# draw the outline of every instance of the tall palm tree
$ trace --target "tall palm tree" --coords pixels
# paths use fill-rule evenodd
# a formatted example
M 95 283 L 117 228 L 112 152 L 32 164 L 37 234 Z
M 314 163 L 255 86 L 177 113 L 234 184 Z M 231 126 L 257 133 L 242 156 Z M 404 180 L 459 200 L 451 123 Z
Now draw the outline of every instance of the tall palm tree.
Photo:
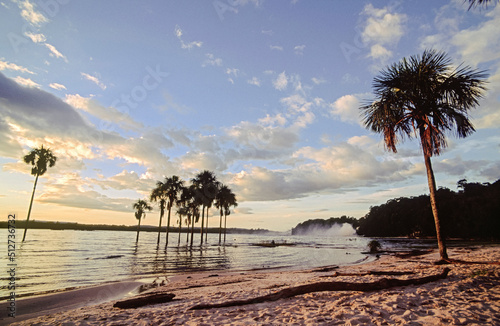
M 135 215 L 135 216 L 138 221 L 137 234 L 136 239 L 136 243 L 138 242 L 140 229 L 141 219 L 145 218 L 146 216 L 146 210 L 152 211 L 152 207 L 144 200 L 139 199 L 138 201 L 133 204 L 133 208 L 136 210 Z
M 481 71 L 474 70 L 467 66 L 463 66 L 453 69 L 450 60 L 445 53 L 432 50 L 425 50 L 421 56 L 413 56 L 408 59 L 404 58 L 399 62 L 385 69 L 374 79 L 373 86 L 376 99 L 373 103 L 361 107 L 365 126 L 375 132 L 383 134 L 386 148 L 397 153 L 396 145 L 400 139 L 415 137 L 419 139 L 423 152 L 429 186 L 431 207 L 433 213 L 440 256 L 443 261 L 448 259 L 446 248 L 442 234 L 436 201 L 436 184 L 431 162 L 432 155 L 439 155 L 447 145 L 445 131 L 454 131 L 458 137 L 463 138 L 475 131 L 473 125 L 469 120 L 468 111 L 478 105 L 478 100 L 482 96 L 486 74 Z
M 168 208 L 168 213 L 166 231 L 166 243 L 165 247 L 169 246 L 168 245 L 170 224 L 171 210 L 173 206 L 176 202 L 179 195 L 184 184 L 184 181 L 174 174 L 173 176 L 165 179 L 165 192 L 168 199 L 167 210 Z
M 229 187 L 221 184 L 219 190 L 215 199 L 215 205 L 219 210 L 220 214 L 219 229 L 219 244 L 221 243 L 222 225 L 222 220 L 223 214 L 225 217 L 225 224 L 226 226 L 227 217 L 230 213 L 230 206 L 237 206 L 236 199 L 234 194 Z
M 201 232 L 201 240 L 200 245 L 204 244 L 203 243 L 204 225 L 204 218 L 205 208 L 207 208 L 207 233 L 208 231 L 208 208 L 211 207 L 212 203 L 215 198 L 218 188 L 218 182 L 216 177 L 214 173 L 208 170 L 204 170 L 198 174 L 193 178 L 192 183 L 195 187 L 196 191 L 195 195 L 202 204 L 202 216 L 200 234 Z M 207 242 L 207 236 L 204 241 Z
M 31 150 L 29 154 L 28 154 L 23 157 L 23 161 L 27 164 L 32 164 L 31 174 L 35 176 L 35 179 L 31 198 L 26 221 L 22 242 L 26 241 L 25 240 L 31 211 L 35 192 L 37 183 L 39 176 L 41 176 L 47 171 L 48 167 L 52 167 L 55 165 L 57 158 L 51 151 L 50 149 L 42 147 Z
M 160 181 L 158 181 L 156 185 L 156 188 L 153 189 L 150 196 L 150 201 L 158 203 L 160 210 L 159 225 L 158 229 L 157 246 L 158 247 L 160 243 L 161 225 L 165 210 L 167 199 L 166 188 L 166 184 Z

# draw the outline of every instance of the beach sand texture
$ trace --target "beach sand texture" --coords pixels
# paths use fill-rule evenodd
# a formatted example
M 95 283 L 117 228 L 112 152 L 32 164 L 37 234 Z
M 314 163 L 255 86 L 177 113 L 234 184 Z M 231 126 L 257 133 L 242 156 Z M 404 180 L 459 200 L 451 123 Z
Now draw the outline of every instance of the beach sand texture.
M 310 293 L 276 301 L 222 308 L 190 310 L 194 305 L 246 299 L 268 294 L 290 287 L 317 282 L 333 281 L 356 282 L 371 282 L 386 278 L 411 279 L 440 273 L 446 267 L 433 264 L 439 258 L 437 252 L 411 257 L 397 257 L 393 255 L 384 255 L 376 261 L 359 265 L 345 266 L 325 271 L 316 270 L 284 271 L 260 271 L 201 273 L 174 277 L 165 285 L 148 291 L 175 293 L 175 298 L 170 302 L 133 309 L 121 309 L 112 307 L 116 300 L 76 309 L 68 310 L 13 323 L 13 325 L 286 325 L 500 325 L 500 247 L 496 246 L 449 248 L 449 257 L 469 261 L 494 262 L 498 264 L 459 264 L 447 265 L 451 270 L 445 279 L 420 285 L 405 286 L 370 292 L 350 291 L 331 291 Z M 408 271 L 414 274 L 393 276 L 365 274 L 369 271 Z

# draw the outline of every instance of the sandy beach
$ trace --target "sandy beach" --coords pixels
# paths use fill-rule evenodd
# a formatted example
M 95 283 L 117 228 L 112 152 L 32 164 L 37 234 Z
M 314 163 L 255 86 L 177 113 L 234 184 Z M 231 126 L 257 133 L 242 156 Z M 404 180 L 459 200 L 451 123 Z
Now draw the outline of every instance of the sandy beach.
M 165 285 L 156 287 L 140 295 L 144 296 L 156 293 L 174 293 L 173 301 L 130 309 L 113 308 L 118 299 L 117 295 L 131 290 L 132 283 L 113 294 L 113 288 L 99 288 L 100 294 L 95 291 L 80 292 L 80 306 L 61 305 L 34 318 L 22 320 L 23 300 L 18 300 L 19 319 L 3 319 L 2 323 L 10 322 L 14 325 L 282 325 L 286 324 L 297 325 L 500 325 L 500 246 L 478 246 L 463 248 L 449 248 L 450 258 L 473 262 L 494 262 L 498 264 L 469 264 L 435 265 L 439 255 L 435 251 L 421 255 L 403 257 L 392 255 L 384 255 L 372 262 L 356 265 L 315 269 L 286 271 L 282 270 L 229 272 L 225 271 L 176 276 L 168 280 Z M 410 280 L 441 274 L 446 267 L 450 269 L 446 278 L 418 285 L 396 286 L 386 289 L 370 291 L 321 291 L 298 295 L 269 302 L 192 310 L 194 306 L 255 298 L 290 288 L 323 282 L 368 283 L 387 279 Z M 35 300 L 29 304 L 36 306 L 36 299 L 41 304 L 46 301 L 46 296 L 25 300 Z

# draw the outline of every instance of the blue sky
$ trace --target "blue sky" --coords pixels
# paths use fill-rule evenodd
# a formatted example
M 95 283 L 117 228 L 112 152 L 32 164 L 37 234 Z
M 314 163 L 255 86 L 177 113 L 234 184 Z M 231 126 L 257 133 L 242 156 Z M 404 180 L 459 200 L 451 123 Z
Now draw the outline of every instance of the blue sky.
M 52 149 L 59 161 L 39 181 L 32 215 L 34 219 L 114 224 L 136 224 L 131 203 L 147 196 L 157 181 L 175 174 L 188 181 L 201 170 L 210 169 L 237 194 L 239 205 L 230 218 L 230 226 L 287 230 L 306 219 L 345 215 L 361 218 L 372 207 L 395 197 L 419 195 L 428 191 L 422 155 L 417 140 L 404 142 L 396 155 L 385 150 L 380 136 L 367 131 L 361 124 L 358 107 L 370 99 L 372 79 L 387 65 L 430 48 L 446 51 L 456 65 L 463 63 L 489 72 L 488 90 L 472 116 L 477 132 L 466 139 L 449 138 L 449 146 L 442 155 L 433 158 L 438 185 L 456 189 L 457 180 L 492 182 L 500 178 L 499 142 L 500 46 L 500 9 L 498 5 L 468 11 L 464 1 L 287 1 L 253 0 L 173 1 L 69 1 L 0 0 L 0 159 L 1 167 L 0 204 L 3 217 L 12 212 L 25 219 L 33 181 L 29 167 L 20 160 L 31 148 L 43 145 Z M 159 214 L 156 208 L 143 223 L 155 225 Z

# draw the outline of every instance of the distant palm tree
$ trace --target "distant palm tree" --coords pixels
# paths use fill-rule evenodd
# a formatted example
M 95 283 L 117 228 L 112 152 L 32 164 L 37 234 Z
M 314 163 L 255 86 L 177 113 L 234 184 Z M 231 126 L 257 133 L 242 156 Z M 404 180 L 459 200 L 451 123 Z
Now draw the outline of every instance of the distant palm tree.
M 22 242 L 26 241 L 25 240 L 31 211 L 38 178 L 42 175 L 47 171 L 48 167 L 52 167 L 56 164 L 57 157 L 53 155 L 50 149 L 46 149 L 42 147 L 31 150 L 31 152 L 23 157 L 24 163 L 32 165 L 31 174 L 35 176 L 35 180 L 26 221 Z
M 136 243 L 138 242 L 140 229 L 141 219 L 146 217 L 146 210 L 152 211 L 152 207 L 144 200 L 139 199 L 136 203 L 133 204 L 133 208 L 136 210 L 135 215 L 135 216 L 138 221 L 137 234 L 136 239 Z
M 226 233 L 226 227 L 227 217 L 230 213 L 230 206 L 237 206 L 236 198 L 234 194 L 229 187 L 225 185 L 221 185 L 215 199 L 215 205 L 219 210 L 220 214 L 219 229 L 219 245 L 221 242 L 222 220 L 223 214 L 225 218 L 224 229 L 224 236 Z M 224 240 L 225 242 L 225 235 Z
M 201 233 L 201 240 L 200 245 L 204 244 L 203 243 L 204 227 L 204 218 L 205 208 L 207 208 L 207 233 L 208 231 L 208 208 L 211 207 L 213 200 L 214 200 L 218 190 L 218 182 L 214 173 L 208 170 L 204 170 L 198 174 L 193 178 L 192 183 L 195 187 L 195 195 L 201 203 L 202 207 Z M 207 237 L 205 237 L 205 242 L 207 242 Z
M 454 70 L 451 65 L 451 61 L 444 53 L 433 50 L 427 50 L 420 56 L 413 56 L 408 59 L 404 58 L 399 62 L 385 69 L 374 80 L 373 85 L 376 101 L 360 108 L 364 116 L 364 123 L 367 128 L 375 132 L 383 134 L 386 147 L 394 152 L 399 139 L 410 138 L 414 136 L 419 138 L 423 152 L 429 185 L 431 206 L 434 218 L 440 256 L 443 261 L 448 259 L 446 248 L 442 234 L 436 202 L 436 185 L 431 162 L 431 156 L 440 154 L 442 149 L 447 146 L 446 138 L 444 132 L 454 130 L 458 137 L 466 137 L 475 131 L 473 126 L 469 120 L 468 111 L 477 105 L 484 89 L 485 76 L 484 72 L 474 70 L 469 67 L 460 66 Z
M 165 192 L 168 199 L 167 209 L 168 209 L 167 225 L 166 232 L 166 243 L 165 247 L 169 246 L 168 245 L 170 224 L 171 210 L 173 206 L 176 202 L 183 186 L 184 182 L 178 176 L 174 175 L 173 176 L 165 179 Z
M 159 203 L 158 204 L 160 209 L 160 214 L 158 232 L 157 243 L 157 247 L 159 246 L 160 242 L 161 227 L 162 221 L 164 215 L 167 199 L 166 188 L 166 184 L 160 181 L 158 181 L 156 185 L 156 188 L 153 189 L 150 196 L 150 201 Z

